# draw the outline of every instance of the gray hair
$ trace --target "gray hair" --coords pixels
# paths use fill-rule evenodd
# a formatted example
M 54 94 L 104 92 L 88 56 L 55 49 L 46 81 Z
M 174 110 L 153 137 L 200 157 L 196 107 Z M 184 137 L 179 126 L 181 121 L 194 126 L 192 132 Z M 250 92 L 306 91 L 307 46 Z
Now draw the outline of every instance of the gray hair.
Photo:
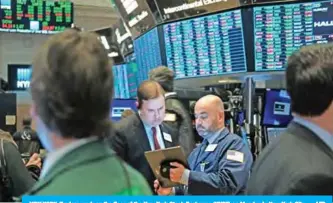
M 156 68 L 151 70 L 149 73 L 149 79 L 157 82 L 161 85 L 165 92 L 172 92 L 174 88 L 174 74 L 173 70 L 165 66 L 160 66 Z

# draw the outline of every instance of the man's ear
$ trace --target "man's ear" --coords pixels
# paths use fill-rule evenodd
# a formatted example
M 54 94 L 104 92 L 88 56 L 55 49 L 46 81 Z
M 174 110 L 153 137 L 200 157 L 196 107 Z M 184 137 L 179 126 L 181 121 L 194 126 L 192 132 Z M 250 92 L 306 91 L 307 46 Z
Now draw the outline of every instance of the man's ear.
M 225 119 L 225 115 L 223 111 L 219 112 L 218 116 L 219 114 L 219 120 L 222 121 L 223 120 L 224 121 Z
M 135 103 L 137 109 L 139 109 L 139 101 L 137 99 Z

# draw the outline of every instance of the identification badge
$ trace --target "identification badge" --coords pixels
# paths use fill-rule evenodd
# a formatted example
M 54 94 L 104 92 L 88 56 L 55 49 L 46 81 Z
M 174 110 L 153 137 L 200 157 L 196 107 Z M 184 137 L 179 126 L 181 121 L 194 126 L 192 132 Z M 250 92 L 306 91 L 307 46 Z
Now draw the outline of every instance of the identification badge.
M 169 142 L 172 142 L 172 138 L 170 134 L 166 133 L 163 132 L 164 141 L 165 140 Z
M 243 163 L 244 161 L 244 153 L 234 150 L 228 150 L 227 153 L 227 160 L 235 161 L 238 162 Z
M 217 144 L 209 144 L 205 150 L 207 152 L 211 152 L 215 151 L 215 150 L 217 146 Z
M 202 162 L 201 164 L 200 162 L 200 171 L 203 172 L 205 171 L 206 162 Z

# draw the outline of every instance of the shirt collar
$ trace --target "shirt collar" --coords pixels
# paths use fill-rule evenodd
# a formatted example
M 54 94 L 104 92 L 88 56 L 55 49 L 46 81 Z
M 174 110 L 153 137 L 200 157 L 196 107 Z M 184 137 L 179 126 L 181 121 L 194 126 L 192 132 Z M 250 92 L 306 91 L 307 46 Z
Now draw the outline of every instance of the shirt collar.
M 218 138 L 221 134 L 222 132 L 225 128 L 226 127 L 224 127 L 220 129 L 214 133 L 209 134 L 206 139 L 207 139 L 207 140 L 209 144 L 213 144 Z
M 307 128 L 315 134 L 327 145 L 333 150 L 333 135 L 327 131 L 316 124 L 312 122 L 302 118 L 296 115 L 294 115 L 294 117 L 293 121 Z
M 78 140 L 71 143 L 53 152 L 47 154 L 47 155 L 41 174 L 42 178 L 52 167 L 52 166 L 67 154 L 77 148 L 90 142 L 98 139 L 98 137 L 94 137 L 96 136 L 92 137 L 91 137 Z

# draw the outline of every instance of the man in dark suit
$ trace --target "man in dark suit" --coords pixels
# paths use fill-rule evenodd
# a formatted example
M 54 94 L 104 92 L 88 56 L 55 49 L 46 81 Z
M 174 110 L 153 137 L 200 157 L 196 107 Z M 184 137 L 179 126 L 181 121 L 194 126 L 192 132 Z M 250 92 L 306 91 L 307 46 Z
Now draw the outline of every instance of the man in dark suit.
M 286 74 L 287 90 L 291 98 L 292 109 L 294 114 L 294 119 L 290 124 L 285 132 L 274 142 L 266 147 L 259 156 L 252 173 L 248 186 L 248 194 L 255 195 L 333 195 L 333 90 L 333 47 L 330 43 L 329 45 L 314 45 L 302 48 L 294 53 L 288 60 Z
M 195 139 L 192 122 L 190 115 L 188 111 L 180 101 L 176 92 L 174 92 L 174 72 L 166 66 L 161 66 L 154 69 L 149 72 L 149 78 L 159 83 L 162 87 L 165 92 L 166 111 L 166 115 L 164 121 L 164 123 L 175 130 L 179 132 L 178 137 L 179 142 L 183 147 L 184 151 L 187 156 L 192 152 L 195 147 Z
M 32 106 L 31 113 L 36 122 L 37 134 L 48 153 L 42 169 L 41 177 L 27 195 L 150 195 L 151 191 L 141 174 L 118 158 L 107 142 L 103 138 L 104 133 L 109 129 L 109 114 L 111 106 L 113 87 L 114 82 L 107 52 L 95 34 L 86 32 L 79 32 L 72 29 L 60 33 L 49 38 L 39 51 L 33 63 L 33 69 L 31 82 Z
M 164 91 L 158 83 L 153 81 L 144 81 L 138 88 L 137 96 L 138 104 L 137 104 L 139 112 L 126 118 L 115 124 L 115 135 L 111 137 L 111 143 L 114 149 L 120 157 L 144 175 L 148 182 L 151 188 L 153 188 L 153 183 L 155 179 L 154 175 L 144 155 L 144 152 L 178 146 L 177 133 L 162 124 L 165 116 L 165 108 Z

